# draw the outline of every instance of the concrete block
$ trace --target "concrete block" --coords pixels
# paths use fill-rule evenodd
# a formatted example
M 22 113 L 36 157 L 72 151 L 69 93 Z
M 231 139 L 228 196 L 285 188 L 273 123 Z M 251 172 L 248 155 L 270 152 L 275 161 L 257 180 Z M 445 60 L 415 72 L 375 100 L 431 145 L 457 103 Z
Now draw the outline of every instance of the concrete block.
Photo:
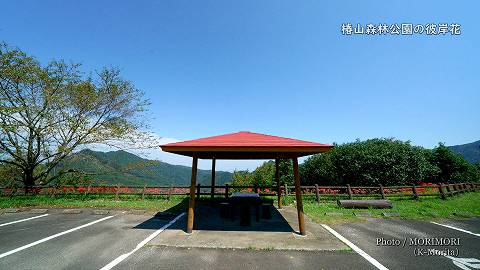
M 342 216 L 345 214 L 338 212 L 325 212 L 324 215 L 329 216 Z
M 367 212 L 354 212 L 353 215 L 359 217 L 372 217 L 371 213 Z
M 92 213 L 94 215 L 107 215 L 109 214 L 110 210 L 93 210 Z
M 462 218 L 469 218 L 474 216 L 475 215 L 469 212 L 455 212 L 451 214 L 455 215 L 454 216 Z
M 61 212 L 64 214 L 78 214 L 82 213 L 82 210 L 80 209 L 66 209 Z
M 384 212 L 383 211 L 382 216 L 387 217 L 400 217 L 400 213 L 394 212 Z
M 48 212 L 48 209 L 32 209 L 28 212 L 32 213 L 37 214 L 43 214 Z

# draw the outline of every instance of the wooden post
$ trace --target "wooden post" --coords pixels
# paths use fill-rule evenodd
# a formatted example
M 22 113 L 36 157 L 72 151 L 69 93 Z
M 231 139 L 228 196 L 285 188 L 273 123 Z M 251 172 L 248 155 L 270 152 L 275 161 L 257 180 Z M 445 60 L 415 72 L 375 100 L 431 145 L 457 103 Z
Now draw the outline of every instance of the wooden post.
M 187 232 L 188 234 L 192 233 L 193 229 L 194 217 L 195 197 L 195 188 L 196 184 L 197 168 L 198 161 L 197 157 L 193 157 L 192 166 L 191 180 L 190 191 L 189 206 L 188 211 Z
M 320 203 L 319 189 L 318 184 L 315 184 L 315 191 L 317 203 Z
M 380 184 L 380 188 L 381 198 L 384 199 L 385 199 L 385 195 L 383 186 Z
M 306 235 L 305 225 L 304 218 L 303 205 L 301 191 L 300 180 L 298 166 L 298 160 L 297 158 L 293 158 L 293 166 L 295 182 L 295 191 L 297 207 L 298 220 L 299 224 L 299 230 L 301 235 Z
M 353 197 L 351 188 L 349 184 L 347 184 L 347 190 L 350 201 L 352 198 Z
M 453 196 L 453 195 L 450 184 L 448 184 L 446 185 L 447 195 L 452 196 Z
M 259 189 L 257 184 L 255 184 L 254 187 L 254 192 L 258 194 L 259 193 Z
M 277 183 L 277 192 L 278 208 L 281 209 L 282 207 L 282 202 L 281 198 L 282 192 L 280 182 L 280 176 L 279 163 L 279 159 L 275 159 L 275 176 Z
M 452 194 L 454 195 L 458 193 L 457 185 L 456 184 L 452 184 L 453 190 Z
M 414 183 L 412 186 L 412 190 L 414 198 L 414 199 L 418 199 L 419 196 L 418 195 L 417 188 L 416 190 L 416 186 Z
M 288 187 L 286 183 L 284 185 L 285 192 L 285 196 L 288 196 L 289 194 Z
M 142 191 L 142 200 L 146 199 L 145 198 L 146 186 L 148 185 L 145 184 Z
M 215 194 L 215 173 L 216 159 L 214 158 L 212 158 L 212 162 L 211 177 L 211 199 L 213 199 Z
M 228 199 L 229 193 L 229 185 L 227 184 L 225 184 L 225 198 Z
M 173 191 L 173 185 L 170 185 L 170 187 L 168 191 L 167 200 L 170 201 L 171 199 L 171 198 Z
M 91 187 L 91 185 L 89 185 L 86 190 L 84 196 L 85 194 L 85 196 L 89 194 Z
M 445 193 L 444 192 L 442 188 L 442 184 L 440 182 L 438 185 L 438 190 L 439 188 L 440 195 L 442 199 L 446 199 Z
M 120 186 L 118 183 L 116 187 L 116 191 L 115 200 L 119 201 L 117 200 L 119 200 L 119 196 Z
M 197 200 L 200 198 L 201 186 L 200 182 L 197 186 Z
M 51 192 L 51 197 L 54 198 L 56 193 L 57 187 L 55 186 L 53 186 Z M 11 196 L 13 196 L 14 192 L 14 188 L 12 188 L 11 192 Z

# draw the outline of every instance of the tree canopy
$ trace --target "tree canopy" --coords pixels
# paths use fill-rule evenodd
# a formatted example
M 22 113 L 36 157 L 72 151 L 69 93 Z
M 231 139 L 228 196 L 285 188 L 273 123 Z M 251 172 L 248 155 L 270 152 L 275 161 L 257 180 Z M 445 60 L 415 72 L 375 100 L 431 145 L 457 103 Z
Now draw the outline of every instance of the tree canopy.
M 475 165 L 468 162 L 460 155 L 453 152 L 441 142 L 432 152 L 434 165 L 439 168 L 438 181 L 441 182 L 446 182 L 453 181 L 457 182 L 466 181 L 479 181 L 480 175 L 479 164 Z
M 63 61 L 53 61 L 45 65 L 40 64 L 35 58 L 16 48 L 12 48 L 2 42 L 0 46 L 0 162 L 11 169 L 21 172 L 20 180 L 26 187 L 38 184 L 46 184 L 65 172 L 52 173 L 53 168 L 64 158 L 83 145 L 93 143 L 106 143 L 124 139 L 135 134 L 145 124 L 140 120 L 141 113 L 145 111 L 148 101 L 143 98 L 143 92 L 137 89 L 130 81 L 123 79 L 118 68 L 105 68 L 88 76 L 84 76 L 78 64 L 69 64 Z
M 415 182 L 420 182 L 430 177 L 435 176 L 438 169 L 429 162 L 429 151 L 420 147 L 412 146 L 410 143 L 392 139 L 369 139 L 371 140 L 353 142 L 335 146 L 331 152 L 311 157 L 305 161 L 303 170 L 305 181 L 309 182 L 314 181 L 326 181 L 333 184 L 378 185 L 390 185 L 405 184 Z
M 300 175 L 303 185 L 343 185 L 348 184 L 362 186 L 377 185 L 381 184 L 385 186 L 392 185 L 401 185 L 414 183 L 427 182 L 435 183 L 440 182 L 467 182 L 480 181 L 480 165 L 470 164 L 461 156 L 454 153 L 442 144 L 432 150 L 414 146 L 410 142 L 391 139 L 376 139 L 358 141 L 337 145 L 329 152 L 310 156 L 300 166 Z M 260 185 L 275 186 L 275 161 L 266 161 L 252 172 L 242 171 L 241 177 L 234 178 L 233 184 L 241 183 L 241 185 Z M 293 184 L 292 164 L 290 160 L 282 160 L 281 166 L 281 183 Z M 235 179 L 242 179 L 236 182 Z
M 275 178 L 275 160 L 270 160 L 265 162 L 254 170 L 253 172 L 245 171 L 235 171 L 233 175 L 232 182 L 233 185 L 242 186 L 248 185 L 267 186 L 276 186 L 277 182 Z M 291 160 L 280 159 L 279 161 L 280 181 L 281 185 L 285 184 L 292 185 L 293 183 L 293 171 L 292 164 Z

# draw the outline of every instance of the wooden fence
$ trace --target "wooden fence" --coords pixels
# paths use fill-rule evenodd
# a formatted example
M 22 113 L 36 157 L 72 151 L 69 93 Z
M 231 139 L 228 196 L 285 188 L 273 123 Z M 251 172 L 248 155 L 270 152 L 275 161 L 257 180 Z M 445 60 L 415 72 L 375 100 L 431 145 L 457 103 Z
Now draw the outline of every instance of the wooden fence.
M 341 197 L 352 199 L 355 197 L 378 197 L 384 199 L 390 197 L 411 197 L 416 199 L 422 196 L 437 196 L 443 199 L 460 193 L 476 191 L 480 188 L 480 183 L 456 183 L 452 184 L 436 184 L 393 186 L 352 186 L 348 185 L 344 186 L 322 186 L 318 185 L 310 186 L 301 186 L 301 191 L 303 195 L 314 195 L 319 203 L 321 196 L 332 197 L 336 198 Z M 137 195 L 143 198 L 148 195 L 161 195 L 169 197 L 177 195 L 185 195 L 189 193 L 189 186 L 125 186 L 118 185 L 114 186 L 35 186 L 28 189 L 6 187 L 0 188 L 0 196 L 15 196 L 40 194 L 53 196 L 62 195 L 98 195 L 102 194 L 109 195 L 114 195 L 117 200 L 121 194 Z M 233 192 L 252 192 L 259 193 L 260 196 L 276 196 L 278 187 L 274 186 L 232 186 L 227 184 L 222 186 L 213 186 L 214 194 L 211 193 L 212 187 L 198 184 L 196 187 L 196 196 L 206 196 L 204 195 L 227 197 Z M 281 195 L 285 197 L 294 195 L 295 186 L 289 186 L 285 185 L 280 188 Z

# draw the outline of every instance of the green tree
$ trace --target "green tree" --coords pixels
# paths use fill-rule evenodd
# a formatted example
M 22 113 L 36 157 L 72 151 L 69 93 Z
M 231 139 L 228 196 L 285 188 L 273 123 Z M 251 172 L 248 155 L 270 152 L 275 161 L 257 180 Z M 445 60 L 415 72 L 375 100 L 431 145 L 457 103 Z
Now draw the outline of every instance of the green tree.
M 423 179 L 422 180 L 423 182 L 432 183 L 438 183 L 439 181 L 438 176 L 440 173 L 440 169 L 437 165 L 435 158 L 434 151 L 430 149 L 420 148 L 422 147 L 417 147 L 417 148 L 425 158 L 425 160 L 429 163 L 423 164 L 425 165 L 424 169 L 425 175 Z
M 248 186 L 253 185 L 253 174 L 247 170 L 235 170 L 232 176 L 232 185 L 237 186 Z
M 253 185 L 264 186 L 271 186 L 275 184 L 276 186 L 275 171 L 275 161 L 270 160 L 265 162 L 254 170 L 252 174 L 253 174 Z
M 423 148 L 413 146 L 408 142 L 392 139 L 371 139 L 364 141 L 359 141 L 342 145 L 335 148 L 331 153 L 332 162 L 335 167 L 336 172 L 336 176 L 340 183 L 351 183 L 361 185 L 389 185 L 404 184 L 423 181 L 427 175 L 431 175 L 434 169 L 428 161 Z
M 0 164 L 0 187 L 12 187 L 22 180 L 21 178 L 22 172 L 19 168 L 13 165 L 4 163 L 5 164 Z
M 314 155 L 307 158 L 300 167 L 300 172 L 303 185 L 313 185 L 317 184 L 324 185 L 334 185 L 339 184 L 336 178 L 336 172 L 331 159 L 331 153 L 325 153 Z
M 78 64 L 67 64 L 62 61 L 53 61 L 43 66 L 34 58 L 18 49 L 9 47 L 5 44 L 0 44 L 0 163 L 12 165 L 21 171 L 21 181 L 25 187 L 48 183 L 66 172 L 52 173 L 53 168 L 76 149 L 83 145 L 93 143 L 109 143 L 140 135 L 138 131 L 143 125 L 140 116 L 148 104 L 143 95 L 132 83 L 122 78 L 118 69 L 104 69 L 89 77 L 83 77 Z
M 277 182 L 275 176 L 275 160 L 270 160 L 265 162 L 254 170 L 252 173 L 253 175 L 253 184 L 261 185 L 266 186 L 276 186 Z M 291 159 L 279 159 L 280 184 L 282 185 L 287 184 L 292 186 L 294 182 L 293 171 L 293 164 Z
M 277 182 L 275 178 L 275 160 L 270 160 L 265 162 L 256 168 L 253 172 L 245 171 L 235 171 L 233 175 L 232 182 L 233 185 L 251 186 L 255 185 L 262 186 L 276 186 Z M 293 165 L 291 159 L 280 159 L 279 164 L 280 178 L 280 182 L 282 185 L 286 183 L 286 184 L 291 185 L 293 184 Z
M 293 163 L 291 159 L 280 159 L 279 164 L 280 177 L 280 181 L 281 185 L 287 184 L 288 185 L 294 185 L 293 165 Z M 302 169 L 302 167 L 300 163 L 299 168 L 299 173 Z M 277 183 L 273 184 L 276 185 L 276 184 Z
M 478 168 L 478 166 L 471 164 L 463 158 L 464 157 L 453 152 L 447 147 L 443 143 L 439 143 L 439 144 L 433 151 L 434 160 L 435 164 L 440 170 L 438 177 L 439 182 L 462 182 L 479 181 L 480 175 Z
M 321 181 L 326 184 L 345 184 L 349 183 L 355 185 L 393 185 L 424 181 L 428 177 L 434 177 L 439 170 L 427 160 L 433 158 L 430 154 L 428 150 L 410 145 L 410 142 L 404 142 L 392 139 L 369 139 L 371 140 L 353 142 L 335 146 L 330 152 L 322 154 L 315 155 L 307 159 L 302 166 L 302 177 L 304 181 L 310 184 L 315 184 Z

